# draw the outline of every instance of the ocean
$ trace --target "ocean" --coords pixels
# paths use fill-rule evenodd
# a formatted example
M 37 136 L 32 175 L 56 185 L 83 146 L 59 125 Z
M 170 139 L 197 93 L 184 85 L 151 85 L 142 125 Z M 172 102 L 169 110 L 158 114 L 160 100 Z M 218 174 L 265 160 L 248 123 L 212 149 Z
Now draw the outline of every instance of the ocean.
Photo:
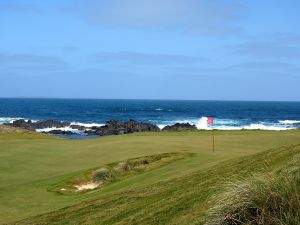
M 105 124 L 106 121 L 114 119 L 121 121 L 125 121 L 132 119 L 141 122 L 146 122 L 158 125 L 160 128 L 177 123 L 188 123 L 196 125 L 198 129 L 212 129 L 207 124 L 207 117 L 214 117 L 215 121 L 214 128 L 222 130 L 260 129 L 263 130 L 284 130 L 300 128 L 300 102 L 273 102 L 251 101 L 203 101 L 181 100 L 108 100 L 86 99 L 41 99 L 19 98 L 0 98 L 0 124 L 9 123 L 21 118 L 34 121 L 51 119 L 70 122 L 74 124 L 83 124 L 86 126 L 99 126 Z

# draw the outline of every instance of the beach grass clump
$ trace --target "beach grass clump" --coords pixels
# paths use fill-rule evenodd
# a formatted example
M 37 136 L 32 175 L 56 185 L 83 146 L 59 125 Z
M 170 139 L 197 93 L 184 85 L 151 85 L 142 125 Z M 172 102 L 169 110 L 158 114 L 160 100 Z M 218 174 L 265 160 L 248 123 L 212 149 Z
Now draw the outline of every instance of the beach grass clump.
M 104 182 L 113 180 L 115 177 L 115 176 L 112 170 L 104 167 L 99 169 L 98 169 L 94 172 L 93 177 L 93 181 L 95 182 L 99 182 L 104 183 Z
M 228 185 L 228 191 L 222 194 L 213 197 L 211 202 L 215 202 L 215 205 L 209 212 L 207 225 L 300 225 L 300 167 L 295 168 L 288 172 L 274 173 L 263 176 L 256 177 L 247 181 L 242 181 Z

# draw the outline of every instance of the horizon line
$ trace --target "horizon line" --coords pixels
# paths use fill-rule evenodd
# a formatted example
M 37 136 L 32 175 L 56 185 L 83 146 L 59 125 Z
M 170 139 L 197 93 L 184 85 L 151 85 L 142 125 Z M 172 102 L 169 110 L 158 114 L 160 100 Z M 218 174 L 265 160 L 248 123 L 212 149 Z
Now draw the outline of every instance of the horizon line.
M 154 101 L 222 101 L 227 102 L 225 101 L 239 102 L 243 102 L 241 101 L 248 102 L 300 102 L 300 100 L 252 100 L 224 99 L 177 99 L 166 99 L 144 98 L 146 99 L 140 98 L 136 98 L 138 99 L 132 98 L 92 98 L 68 97 L 24 97 L 20 96 L 16 97 L 4 97 L 0 96 L 0 99 L 47 99 L 52 99 L 71 100 L 129 100 Z

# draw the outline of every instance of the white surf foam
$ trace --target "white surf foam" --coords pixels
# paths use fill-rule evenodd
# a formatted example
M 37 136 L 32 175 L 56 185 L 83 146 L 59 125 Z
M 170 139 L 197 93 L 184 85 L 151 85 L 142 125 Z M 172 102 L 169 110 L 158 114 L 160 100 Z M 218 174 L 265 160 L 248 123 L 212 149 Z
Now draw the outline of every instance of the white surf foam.
M 88 127 L 92 128 L 90 127 L 98 127 L 103 126 L 106 124 L 92 123 L 84 123 L 76 122 L 72 122 L 71 125 L 76 125 L 81 126 Z
M 279 120 L 279 123 L 289 125 L 297 124 L 300 123 L 300 121 L 298 120 Z
M 198 130 L 211 130 L 212 128 L 216 129 L 225 130 L 239 130 L 244 129 L 238 124 L 242 123 L 240 121 L 231 119 L 224 119 L 214 118 L 214 125 L 208 125 L 207 121 L 208 119 L 208 117 L 204 116 L 199 119 L 192 119 L 177 121 L 175 122 L 180 122 L 189 123 L 196 126 Z
M 168 125 L 165 124 L 159 124 L 157 125 L 161 130 Z
M 241 126 L 214 126 L 214 129 L 219 130 L 240 130 L 245 129 Z M 211 131 L 211 128 L 210 129 Z
M 24 118 L 14 117 L 0 117 L 0 124 L 8 123 L 12 123 L 17 120 L 22 119 Z
M 210 129 L 207 122 L 208 118 L 209 117 L 201 117 L 196 125 L 197 129 L 202 130 L 206 130 L 211 129 L 211 127 Z
M 223 119 L 217 118 L 214 119 L 214 125 L 208 125 L 207 123 L 208 117 L 204 116 L 199 119 L 188 119 L 182 120 L 166 121 L 162 124 L 158 124 L 158 127 L 161 129 L 168 125 L 172 125 L 176 123 L 189 123 L 196 126 L 198 130 L 211 130 L 212 128 L 218 130 L 272 130 L 276 131 L 285 130 L 295 129 L 298 127 L 294 126 L 293 127 L 289 126 L 298 123 L 298 121 L 297 120 L 289 121 L 281 121 L 281 123 L 250 123 L 246 120 Z
M 217 125 L 226 125 L 230 126 L 235 125 L 239 125 L 243 122 L 241 120 L 227 119 L 223 119 L 215 118 L 214 121 Z
M 251 130 L 279 130 L 277 131 L 282 130 L 289 130 L 294 128 L 290 128 L 276 125 L 272 125 L 258 124 L 251 124 L 247 126 L 242 127 L 244 128 L 242 129 Z
M 65 131 L 69 131 L 74 133 L 78 133 L 78 134 L 82 132 L 77 129 L 74 129 L 68 126 L 67 127 L 63 127 L 59 128 L 55 127 L 51 127 L 39 129 L 36 129 L 36 132 L 49 132 L 55 130 Z
M 24 122 L 28 122 L 29 120 L 30 119 L 26 119 L 18 117 L 0 117 L 0 124 L 9 123 L 13 123 L 14 121 L 22 119 L 26 121 Z M 30 120 L 33 122 L 37 122 L 37 120 Z

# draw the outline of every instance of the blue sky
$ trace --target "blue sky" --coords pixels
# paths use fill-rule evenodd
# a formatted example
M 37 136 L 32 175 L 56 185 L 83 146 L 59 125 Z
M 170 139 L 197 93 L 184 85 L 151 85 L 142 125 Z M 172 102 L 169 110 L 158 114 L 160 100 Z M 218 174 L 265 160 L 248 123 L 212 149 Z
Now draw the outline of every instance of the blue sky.
M 300 101 L 300 13 L 300 1 L 295 0 L 184 0 L 46 0 L 0 0 L 0 97 L 56 97 L 79 98 L 172 99 L 239 100 L 283 100 Z

